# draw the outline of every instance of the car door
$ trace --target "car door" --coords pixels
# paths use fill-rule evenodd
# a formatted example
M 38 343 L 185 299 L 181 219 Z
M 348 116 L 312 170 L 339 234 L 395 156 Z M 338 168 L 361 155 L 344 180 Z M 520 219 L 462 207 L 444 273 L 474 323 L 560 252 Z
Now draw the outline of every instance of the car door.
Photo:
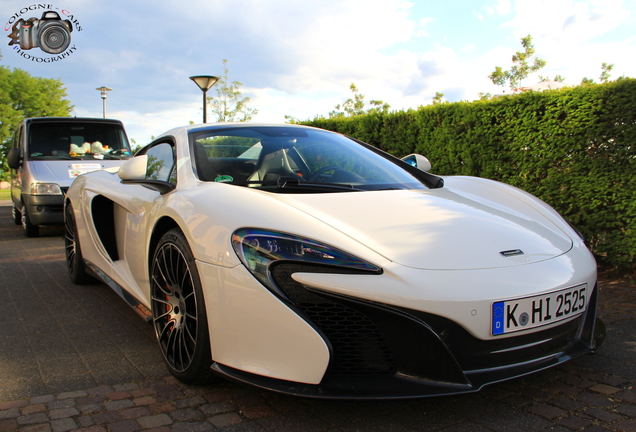
M 116 233 L 121 258 L 113 263 L 113 278 L 118 282 L 124 282 L 124 286 L 129 287 L 135 296 L 141 299 L 148 300 L 149 293 L 148 268 L 148 249 L 149 239 L 152 234 L 150 225 L 152 216 L 164 201 L 164 195 L 157 191 L 142 184 L 123 184 L 118 195 L 114 209 Z M 135 156 L 148 155 L 148 162 L 146 168 L 146 180 L 159 180 L 176 184 L 175 146 L 171 140 L 151 144 Z

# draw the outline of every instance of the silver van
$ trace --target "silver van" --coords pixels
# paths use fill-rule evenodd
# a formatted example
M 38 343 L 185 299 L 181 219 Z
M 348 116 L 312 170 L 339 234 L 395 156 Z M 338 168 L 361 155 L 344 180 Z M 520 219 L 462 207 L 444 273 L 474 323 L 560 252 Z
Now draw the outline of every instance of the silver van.
M 132 154 L 122 121 L 98 118 L 45 117 L 23 119 L 16 132 L 7 159 L 8 164 L 11 169 L 11 192 L 13 207 L 13 216 L 16 224 L 21 224 L 27 237 L 35 237 L 39 235 L 39 225 L 63 224 L 63 199 L 65 193 L 75 178 L 79 175 L 91 171 L 119 166 L 123 160 L 129 159 Z

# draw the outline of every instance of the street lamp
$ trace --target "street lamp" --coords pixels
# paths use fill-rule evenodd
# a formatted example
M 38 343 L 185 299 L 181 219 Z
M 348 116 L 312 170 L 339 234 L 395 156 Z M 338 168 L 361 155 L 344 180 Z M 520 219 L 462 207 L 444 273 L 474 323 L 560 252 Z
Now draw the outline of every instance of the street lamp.
M 197 84 L 197 85 L 203 92 L 203 123 L 207 123 L 207 108 L 206 97 L 207 91 L 221 78 L 217 76 L 200 75 L 198 76 L 194 76 L 188 77 L 193 81 Z
M 112 90 L 113 89 L 105 86 L 103 86 L 99 88 L 96 88 L 96 90 L 101 91 L 101 97 L 103 100 L 103 118 L 106 118 L 106 106 L 107 92 Z

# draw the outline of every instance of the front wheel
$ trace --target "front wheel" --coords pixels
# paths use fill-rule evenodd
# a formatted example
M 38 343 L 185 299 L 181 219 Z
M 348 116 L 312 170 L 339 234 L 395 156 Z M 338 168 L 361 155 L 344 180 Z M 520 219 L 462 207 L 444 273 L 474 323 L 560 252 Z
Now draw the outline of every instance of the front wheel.
M 151 304 L 153 323 L 158 343 L 170 372 L 182 382 L 211 382 L 214 377 L 210 369 L 212 362 L 207 318 L 200 280 L 193 255 L 185 237 L 179 229 L 173 229 L 162 237 L 154 253 L 151 265 Z
M 21 222 L 23 229 L 24 235 L 27 237 L 38 237 L 39 233 L 39 226 L 32 223 L 28 214 L 26 205 L 23 203 L 21 210 Z

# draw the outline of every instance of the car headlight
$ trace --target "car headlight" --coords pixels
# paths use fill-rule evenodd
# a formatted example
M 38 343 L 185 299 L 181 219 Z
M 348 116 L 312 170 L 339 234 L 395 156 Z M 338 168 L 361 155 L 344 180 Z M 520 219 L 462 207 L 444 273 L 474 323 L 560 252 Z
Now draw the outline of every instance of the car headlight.
M 31 195 L 63 195 L 61 188 L 58 184 L 46 183 L 31 183 Z
M 327 245 L 309 239 L 294 235 L 280 232 L 246 228 L 238 230 L 232 235 L 232 245 L 238 256 L 248 270 L 264 285 L 271 290 L 279 292 L 277 287 L 271 276 L 271 269 L 274 264 L 281 262 L 297 262 L 305 264 L 314 264 L 332 267 L 376 273 L 381 271 L 381 269 L 352 255 Z

